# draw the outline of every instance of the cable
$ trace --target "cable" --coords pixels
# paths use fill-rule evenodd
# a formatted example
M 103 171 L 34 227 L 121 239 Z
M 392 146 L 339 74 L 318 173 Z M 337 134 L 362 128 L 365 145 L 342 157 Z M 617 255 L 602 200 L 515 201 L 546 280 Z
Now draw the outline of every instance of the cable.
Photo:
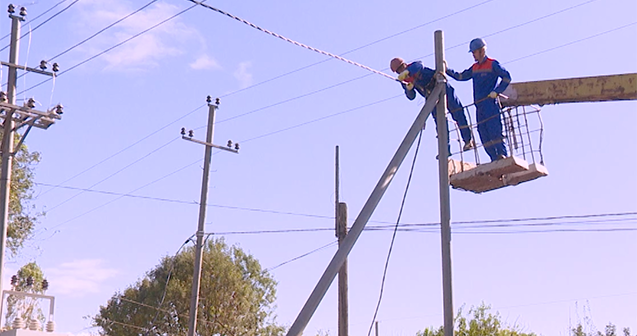
M 61 182 L 56 185 L 49 185 L 53 188 L 46 191 L 39 195 L 41 196 L 47 193 L 60 185 L 70 181 L 87 172 L 118 155 L 135 146 L 145 140 L 165 129 L 188 116 L 202 108 L 207 105 L 205 103 L 182 116 L 167 124 L 155 131 L 147 135 L 140 139 L 117 152 L 100 161 L 80 172 Z M 159 148 L 152 150 L 152 152 L 156 152 Z
M 29 24 L 43 16 L 52 10 L 59 5 L 69 0 L 61 0 L 61 1 L 51 7 L 47 10 L 35 17 L 29 20 L 26 24 Z M 12 35 L 10 33 L 0 38 L 0 41 L 5 39 Z
M 378 301 L 375 310 L 367 335 L 370 336 L 380 307 L 383 295 L 385 282 L 389 263 L 395 240 L 403 210 L 413 173 L 422 137 L 422 131 L 421 129 L 419 136 L 412 164 L 400 208 L 397 220 L 394 229 L 392 237 L 385 264 L 383 273 Z
M 301 255 L 281 263 L 275 266 L 269 268 L 264 271 L 272 271 L 282 266 L 308 256 L 319 251 L 331 246 L 335 245 L 339 242 L 337 241 L 333 241 L 329 243 L 313 250 Z
M 152 327 L 158 316 L 165 299 L 167 292 L 170 279 L 176 262 L 177 256 L 180 252 L 186 245 L 187 243 L 192 241 L 192 238 L 196 235 L 193 234 L 181 245 L 175 254 L 172 261 L 170 269 L 168 273 L 164 288 L 164 290 L 157 308 L 156 307 L 157 311 L 150 324 Z M 150 331 L 150 329 L 147 329 L 146 336 Z
M 190 10 L 197 6 L 195 5 L 187 8 L 148 28 L 113 46 L 69 68 L 57 74 L 57 78 L 58 77 L 86 63 L 114 49 L 134 39 L 151 30 L 156 28 L 165 23 Z M 18 93 L 19 94 L 27 91 L 37 87 L 51 80 L 50 78 L 49 78 Z
M 73 2 L 63 9 L 59 11 L 32 29 L 27 33 L 24 34 L 17 39 L 19 40 L 21 39 L 32 32 L 36 30 L 53 19 L 54 18 L 68 9 L 80 0 L 74 0 Z M 0 48 L 0 52 L 5 50 L 11 46 L 9 44 L 1 49 Z
M 120 173 L 126 169 L 141 161 L 160 150 L 176 141 L 176 140 L 180 138 L 175 138 L 164 144 L 129 164 L 97 182 L 88 187 L 89 189 L 94 187 L 98 185 Z M 57 208 L 75 198 L 83 193 L 85 191 L 81 191 L 70 197 L 47 210 L 49 212 Z
M 152 4 L 159 0 L 152 0 L 143 6 L 127 15 L 114 22 L 85 39 L 69 48 L 58 54 L 50 58 L 47 62 L 51 62 L 52 60 L 65 54 L 79 46 L 85 43 L 107 30 L 119 23 L 125 20 L 133 15 L 138 13 Z
M 493 1 L 494 0 L 488 0 L 465 8 L 455 12 L 405 30 L 382 38 L 374 41 L 339 54 L 341 56 L 354 52 L 381 42 L 417 29 L 453 16 Z M 226 94 L 219 97 L 222 98 L 227 97 L 235 94 L 261 85 L 292 74 L 312 67 L 326 62 L 330 60 L 329 58 L 302 67 L 252 85 Z
M 77 219 L 94 211 L 105 206 L 114 202 L 124 197 L 125 196 L 121 196 L 108 202 L 104 203 L 70 219 L 65 221 L 50 228 L 52 230 Z M 177 173 L 201 161 L 201 159 L 199 159 L 178 169 L 160 178 L 148 183 L 129 192 L 130 193 L 137 191 L 155 183 Z M 54 231 L 53 235 L 56 233 Z
M 196 4 L 232 18 L 260 31 L 288 42 L 301 47 L 305 48 L 323 55 L 331 57 L 342 61 L 352 65 L 357 66 L 373 73 L 380 75 L 393 81 L 398 80 L 392 76 L 376 70 L 356 62 L 349 60 L 337 55 L 303 44 L 285 37 L 276 33 L 270 31 L 261 27 L 255 25 L 245 20 L 226 12 L 206 4 L 201 1 L 191 0 L 187 0 Z

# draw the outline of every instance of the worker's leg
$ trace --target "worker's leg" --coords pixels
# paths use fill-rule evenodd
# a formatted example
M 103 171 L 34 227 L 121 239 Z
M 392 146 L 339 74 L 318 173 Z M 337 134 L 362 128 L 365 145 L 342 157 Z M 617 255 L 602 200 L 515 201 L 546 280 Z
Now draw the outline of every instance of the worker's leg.
M 498 156 L 496 151 L 493 146 L 492 140 L 492 136 L 490 132 L 491 128 L 488 124 L 491 121 L 489 112 L 487 108 L 482 104 L 477 104 L 476 106 L 477 128 L 481 141 L 486 152 L 489 156 L 492 161 L 497 160 Z
M 489 131 L 488 131 L 492 139 L 493 145 L 495 151 L 498 156 L 507 156 L 507 152 L 504 141 L 502 121 L 501 120 L 501 111 L 496 101 L 494 99 L 493 104 L 488 105 L 491 110 L 489 113 L 492 117 L 486 124 L 488 125 Z
M 471 132 L 465 115 L 463 106 L 459 98 L 455 95 L 455 91 L 453 87 L 447 84 L 446 95 L 447 103 L 447 107 L 453 119 L 457 124 L 462 138 L 465 143 L 469 142 L 471 139 Z

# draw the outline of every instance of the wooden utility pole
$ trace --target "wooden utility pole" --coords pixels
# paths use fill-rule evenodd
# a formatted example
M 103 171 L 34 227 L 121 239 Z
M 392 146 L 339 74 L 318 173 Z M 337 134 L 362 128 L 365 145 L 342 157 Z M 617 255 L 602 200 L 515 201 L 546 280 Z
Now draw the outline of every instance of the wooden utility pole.
M 348 336 L 348 273 L 347 260 L 346 258 L 339 271 L 338 280 L 338 336 Z M 347 206 L 345 202 L 340 202 L 339 187 L 339 147 L 336 145 L 336 179 L 335 194 L 336 214 L 335 218 L 336 222 L 336 236 L 340 247 L 347 234 Z

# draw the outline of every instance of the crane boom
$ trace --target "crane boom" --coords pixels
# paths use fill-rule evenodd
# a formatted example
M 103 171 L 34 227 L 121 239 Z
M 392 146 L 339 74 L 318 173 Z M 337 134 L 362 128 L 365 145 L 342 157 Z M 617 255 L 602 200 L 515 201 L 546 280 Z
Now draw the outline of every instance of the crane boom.
M 509 98 L 500 100 L 503 106 L 545 105 L 550 104 L 584 102 L 593 102 L 627 100 L 637 100 L 637 73 L 624 74 L 574 78 L 527 82 L 511 83 L 503 94 Z

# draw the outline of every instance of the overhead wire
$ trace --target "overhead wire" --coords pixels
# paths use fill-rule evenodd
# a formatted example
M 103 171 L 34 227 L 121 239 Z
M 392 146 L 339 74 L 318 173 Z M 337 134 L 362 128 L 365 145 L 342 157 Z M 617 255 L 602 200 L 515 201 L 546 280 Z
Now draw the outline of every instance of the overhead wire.
M 339 242 L 337 241 L 332 241 L 332 242 L 310 251 L 293 258 L 266 269 L 266 271 L 272 271 L 278 268 L 298 260 L 306 257 L 322 250 L 335 245 Z
M 339 56 L 343 56 L 389 39 L 423 27 L 430 24 L 434 23 L 453 16 L 467 11 L 488 3 L 494 0 L 487 0 L 471 6 L 466 7 L 450 14 L 437 18 L 427 22 L 390 35 L 376 40 L 339 54 Z M 287 76 L 295 73 L 329 61 L 332 58 L 328 58 L 323 60 L 307 65 L 260 82 L 238 90 L 219 96 L 222 98 L 230 96 L 240 92 L 248 90 L 261 85 Z
M 207 104 L 203 104 L 178 118 L 161 127 L 122 149 L 111 155 L 76 174 L 68 178 L 54 186 L 52 184 L 51 188 L 44 192 L 39 195 L 40 196 L 44 195 L 58 186 L 68 182 L 78 177 L 113 158 L 126 151 L 147 139 L 183 119 L 204 107 Z M 151 152 L 157 151 L 159 149 L 155 149 Z
M 143 160 L 179 139 L 180 138 L 174 138 L 157 148 L 143 156 L 139 158 L 120 169 L 111 174 L 88 187 L 90 189 L 100 184 L 117 175 L 125 170 L 130 167 Z M 75 198 L 84 193 L 84 191 L 81 191 L 59 203 L 47 210 L 49 212 L 65 204 Z
M 177 13 L 142 31 L 112 46 L 84 60 L 65 70 L 58 73 L 57 76 L 58 77 L 106 53 L 136 38 L 154 29 L 175 18 L 192 9 L 198 5 L 193 5 Z M 19 94 L 26 91 L 33 89 L 47 82 L 52 79 L 46 79 L 18 93 Z
M 49 22 L 54 18 L 61 14 L 67 10 L 79 1 L 80 0 L 74 0 L 73 2 L 63 9 L 59 11 L 32 29 L 30 29 L 29 33 L 25 33 L 17 39 L 19 40 L 23 38 L 28 34 L 36 30 L 45 24 Z M 0 52 L 6 50 L 11 45 L 8 45 L 0 49 Z
M 35 21 L 41 17 L 45 15 L 56 7 L 65 2 L 69 0 L 62 0 L 60 1 L 48 9 L 41 13 L 35 17 L 26 22 L 26 24 L 29 24 Z M 4 36 L 0 38 L 0 41 L 5 39 L 11 36 L 11 33 L 9 33 Z
M 423 131 L 421 130 L 419 134 L 418 140 L 415 151 L 414 156 L 404 192 L 395 226 L 393 232 L 384 267 L 381 283 L 379 296 L 375 310 L 367 335 L 370 336 L 381 304 L 384 291 L 384 288 L 390 259 L 398 230 L 408 192 L 417 158 L 422 136 Z

